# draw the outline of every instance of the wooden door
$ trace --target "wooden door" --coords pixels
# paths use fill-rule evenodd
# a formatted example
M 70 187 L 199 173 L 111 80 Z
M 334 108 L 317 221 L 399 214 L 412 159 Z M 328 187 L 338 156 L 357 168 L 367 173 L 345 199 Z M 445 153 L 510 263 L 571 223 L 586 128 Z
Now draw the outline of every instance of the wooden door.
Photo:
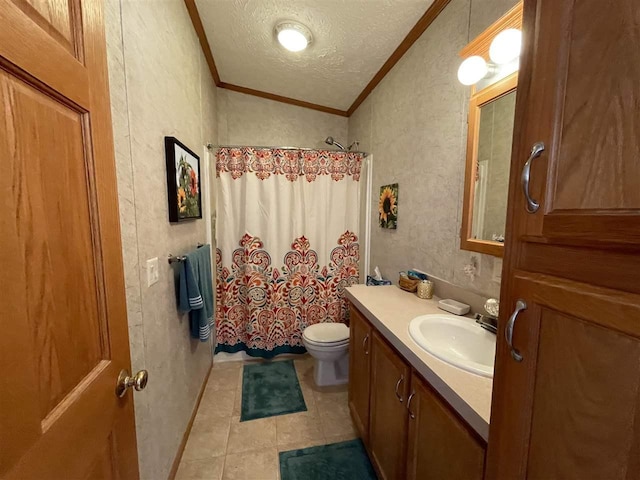
M 0 161 L 3 169 L 0 178 L 0 232 L 0 291 L 3 299 L 0 320 L 0 387 L 0 478 L 34 479 L 138 478 L 132 395 L 119 399 L 114 393 L 119 370 L 130 368 L 115 170 L 109 104 L 102 5 L 98 0 L 0 0 Z
M 407 468 L 407 480 L 482 480 L 484 467 L 485 447 L 484 442 L 464 424 L 424 381 L 414 373 L 411 379 L 411 392 L 407 408 L 409 412 L 409 426 Z
M 521 63 L 510 186 L 505 256 L 487 466 L 487 479 L 545 479 L 549 478 L 620 479 L 640 478 L 640 217 L 640 64 L 628 60 L 636 56 L 640 37 L 640 4 L 634 0 L 562 2 L 551 0 L 526 0 L 524 10 L 524 51 Z M 520 173 L 533 143 L 543 141 L 546 149 L 532 161 L 530 195 L 541 204 L 537 211 L 528 213 Z M 512 350 L 506 342 L 510 317 L 513 321 Z M 520 314 L 513 315 L 520 299 Z
M 406 404 L 410 378 L 410 370 L 404 361 L 385 341 L 375 330 L 373 334 L 371 367 L 372 371 L 371 392 L 371 406 L 369 440 L 369 448 L 374 465 L 383 480 L 392 480 L 405 478 L 406 462 L 407 420 L 408 416 L 406 408 Z
M 357 309 L 351 305 L 350 310 L 349 377 L 349 408 L 354 422 L 364 443 L 368 445 L 369 435 L 370 382 L 371 348 L 371 326 Z

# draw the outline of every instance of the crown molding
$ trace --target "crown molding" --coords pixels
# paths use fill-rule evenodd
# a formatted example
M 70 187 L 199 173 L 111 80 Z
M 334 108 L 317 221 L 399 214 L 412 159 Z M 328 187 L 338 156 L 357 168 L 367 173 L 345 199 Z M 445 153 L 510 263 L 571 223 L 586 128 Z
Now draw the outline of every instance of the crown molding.
M 195 0 L 184 0 L 187 9 L 212 76 L 217 87 L 263 98 L 345 117 L 351 116 L 362 103 L 395 65 L 418 39 L 450 2 L 452 0 L 435 0 L 375 75 L 358 96 L 348 110 L 342 110 L 250 88 L 228 83 L 222 81 L 217 70 L 208 40 L 196 5 Z
M 212 54 L 200 16 L 196 5 L 195 0 L 184 0 L 187 9 L 201 46 L 203 52 L 216 86 L 220 86 L 221 80 L 215 64 L 214 58 Z
M 310 109 L 341 116 L 347 117 L 347 111 L 337 109 L 296 99 L 249 88 L 224 82 L 220 82 L 218 87 L 241 93 L 247 94 L 267 99 Z

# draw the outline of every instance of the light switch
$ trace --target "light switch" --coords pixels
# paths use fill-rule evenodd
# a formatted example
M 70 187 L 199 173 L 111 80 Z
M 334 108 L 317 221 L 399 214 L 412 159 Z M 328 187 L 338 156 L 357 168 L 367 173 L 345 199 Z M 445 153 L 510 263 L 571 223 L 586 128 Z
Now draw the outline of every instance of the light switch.
M 159 258 L 155 257 L 147 260 L 147 281 L 148 287 L 158 282 L 159 278 L 158 263 L 158 259 Z
M 501 258 L 495 258 L 494 261 L 493 265 L 492 280 L 495 282 L 499 283 L 501 282 L 501 278 L 503 262 Z

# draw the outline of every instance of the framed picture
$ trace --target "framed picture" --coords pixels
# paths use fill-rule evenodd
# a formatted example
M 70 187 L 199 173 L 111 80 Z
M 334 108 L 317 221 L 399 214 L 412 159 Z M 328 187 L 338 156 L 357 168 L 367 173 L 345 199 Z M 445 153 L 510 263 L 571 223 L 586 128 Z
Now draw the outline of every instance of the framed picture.
M 189 219 L 202 219 L 201 193 L 200 170 L 200 158 L 188 148 L 174 137 L 165 137 L 169 218 L 170 222 L 178 222 Z
M 398 183 L 380 187 L 379 208 L 379 224 L 381 228 L 393 229 L 397 229 L 398 201 Z

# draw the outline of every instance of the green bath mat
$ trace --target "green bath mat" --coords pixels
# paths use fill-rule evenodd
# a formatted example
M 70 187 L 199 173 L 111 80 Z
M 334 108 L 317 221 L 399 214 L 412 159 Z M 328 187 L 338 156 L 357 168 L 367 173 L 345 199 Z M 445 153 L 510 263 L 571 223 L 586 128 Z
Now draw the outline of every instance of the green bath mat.
M 376 475 L 361 441 L 357 439 L 344 442 L 284 452 L 279 453 L 281 480 L 376 480 Z
M 244 421 L 298 412 L 307 410 L 299 383 L 294 365 L 292 360 L 245 365 L 243 372 L 241 421 Z

